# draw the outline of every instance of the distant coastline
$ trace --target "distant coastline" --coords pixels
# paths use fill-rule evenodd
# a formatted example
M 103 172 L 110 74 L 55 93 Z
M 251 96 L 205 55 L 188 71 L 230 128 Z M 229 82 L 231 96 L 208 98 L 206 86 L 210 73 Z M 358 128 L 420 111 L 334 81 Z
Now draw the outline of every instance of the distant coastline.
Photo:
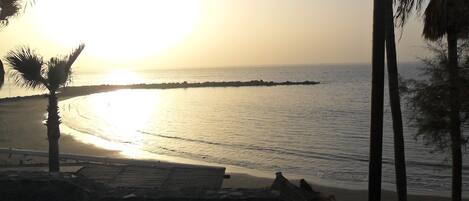
M 216 87 L 268 87 L 277 86 L 300 85 L 313 85 L 320 84 L 320 82 L 314 81 L 287 81 L 279 82 L 259 80 L 252 80 L 250 81 L 228 81 L 212 82 L 214 81 L 206 82 L 178 82 L 164 83 L 142 84 L 120 85 L 101 85 L 79 86 L 71 86 L 62 88 L 59 97 L 66 98 L 76 96 L 87 95 L 95 93 L 105 92 L 117 90 L 122 89 L 165 89 L 188 88 L 193 88 Z M 11 101 L 27 98 L 31 98 L 44 97 L 45 94 L 38 94 L 40 95 L 22 96 L 1 98 L 0 102 Z

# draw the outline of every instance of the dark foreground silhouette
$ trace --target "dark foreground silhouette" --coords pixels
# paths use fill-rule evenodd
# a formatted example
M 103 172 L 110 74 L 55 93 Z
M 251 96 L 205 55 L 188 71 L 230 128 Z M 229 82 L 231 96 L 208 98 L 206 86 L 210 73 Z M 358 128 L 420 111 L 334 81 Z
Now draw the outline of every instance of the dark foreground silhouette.
M 113 187 L 90 179 L 83 175 L 70 173 L 62 173 L 55 177 L 51 177 L 45 172 L 0 172 L 0 194 L 3 195 L 2 200 L 29 201 L 60 201 L 64 200 L 73 201 L 173 201 L 192 201 L 196 200 L 223 201 L 245 201 L 249 200 L 278 201 L 335 201 L 334 195 L 327 195 L 314 191 L 306 181 L 302 180 L 299 187 L 293 184 L 280 173 L 277 173 L 276 178 L 270 187 L 255 189 L 240 188 L 212 189 L 197 188 L 179 189 L 168 189 L 133 187 Z

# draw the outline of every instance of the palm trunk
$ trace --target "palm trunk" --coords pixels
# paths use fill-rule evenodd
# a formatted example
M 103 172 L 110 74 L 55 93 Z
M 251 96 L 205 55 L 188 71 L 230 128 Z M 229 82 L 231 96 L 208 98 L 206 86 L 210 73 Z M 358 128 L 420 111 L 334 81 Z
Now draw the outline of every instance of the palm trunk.
M 373 23 L 373 34 L 372 57 L 372 77 L 371 110 L 370 135 L 370 152 L 369 171 L 368 194 L 368 201 L 381 201 L 381 183 L 382 161 L 382 146 L 383 124 L 384 76 L 384 71 L 385 27 L 384 28 L 385 5 L 382 0 L 374 0 Z
M 405 155 L 403 131 L 403 125 L 399 92 L 398 81 L 398 77 L 397 60 L 395 42 L 394 24 L 393 13 L 393 4 L 392 0 L 386 0 L 385 24 L 386 30 L 386 58 L 387 62 L 389 91 L 391 109 L 394 135 L 394 147 L 396 186 L 399 201 L 407 201 L 407 191 L 406 172 Z
M 48 114 L 47 124 L 49 147 L 49 172 L 53 173 L 57 173 L 60 171 L 59 158 L 59 140 L 60 134 L 58 108 L 58 100 L 55 91 L 50 91 L 49 97 Z
M 1 89 L 4 83 L 4 77 L 5 73 L 3 64 L 1 60 L 0 61 L 0 87 Z
M 461 124 L 459 112 L 461 107 L 460 98 L 460 81 L 458 69 L 457 37 L 456 33 L 452 31 L 448 31 L 447 35 L 448 47 L 448 66 L 450 89 L 450 130 L 451 140 L 452 162 L 452 201 L 461 201 L 462 181 L 462 154 L 461 145 L 462 141 L 461 136 L 461 130 L 460 128 Z

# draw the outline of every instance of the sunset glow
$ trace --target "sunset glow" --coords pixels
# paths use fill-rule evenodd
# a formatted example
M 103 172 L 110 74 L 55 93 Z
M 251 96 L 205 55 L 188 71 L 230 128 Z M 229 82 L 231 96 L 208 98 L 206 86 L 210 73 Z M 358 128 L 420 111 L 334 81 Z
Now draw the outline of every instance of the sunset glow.
M 198 68 L 196 67 L 257 66 L 293 64 L 364 63 L 370 60 L 369 47 L 371 46 L 370 15 L 371 4 L 366 2 L 344 1 L 314 1 L 302 0 L 269 2 L 271 1 L 229 0 L 218 1 L 206 0 L 139 0 L 129 1 L 115 0 L 83 1 L 67 0 L 37 1 L 22 14 L 11 20 L 12 24 L 0 31 L 0 42 L 4 48 L 0 49 L 0 54 L 5 54 L 8 50 L 20 45 L 28 45 L 48 56 L 54 56 L 59 52 L 65 51 L 82 43 L 86 43 L 86 50 L 77 62 L 81 70 L 93 70 L 97 67 L 108 70 L 116 68 L 137 69 Z M 413 61 L 423 46 L 420 37 L 421 25 L 411 20 L 408 27 L 398 45 L 399 57 L 405 61 Z M 348 22 L 342 23 L 345 18 Z
M 53 0 L 37 3 L 36 16 L 37 26 L 41 27 L 43 34 L 67 47 L 80 43 L 87 43 L 87 52 L 93 56 L 116 61 L 123 61 L 147 57 L 164 50 L 179 42 L 191 33 L 196 25 L 199 14 L 199 3 L 195 1 L 116 1 L 106 0 L 98 1 L 88 0 L 84 1 Z
M 112 141 L 117 141 L 137 145 L 141 144 L 144 138 L 140 131 L 148 122 L 149 118 L 154 112 L 153 108 L 158 102 L 158 94 L 154 94 L 152 99 L 148 99 L 148 97 L 138 96 L 129 96 L 130 91 L 126 90 L 122 90 L 115 93 L 109 94 L 113 97 L 97 96 L 90 100 L 91 107 L 98 116 L 103 116 L 103 120 L 100 124 L 110 125 L 109 131 L 114 135 L 110 137 Z M 129 102 L 134 106 L 132 107 L 128 107 Z
M 104 83 L 111 84 L 121 85 L 126 84 L 139 84 L 144 83 L 144 79 L 140 77 L 137 73 L 131 71 L 125 70 L 120 70 L 116 69 L 118 70 L 114 70 L 105 77 L 104 82 Z
M 258 200 L 385 201 L 392 200 L 463 201 L 469 198 L 469 159 L 465 149 L 469 128 L 469 76 L 469 1 L 407 0 L 388 1 L 312 0 L 0 0 L 0 187 L 0 200 L 36 201 L 41 200 Z

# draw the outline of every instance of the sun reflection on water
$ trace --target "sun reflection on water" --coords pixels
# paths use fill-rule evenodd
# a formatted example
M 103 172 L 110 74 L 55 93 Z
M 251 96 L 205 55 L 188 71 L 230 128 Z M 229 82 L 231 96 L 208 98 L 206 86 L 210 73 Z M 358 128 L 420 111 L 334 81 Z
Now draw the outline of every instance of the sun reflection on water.
M 135 148 L 142 148 L 145 135 L 140 132 L 149 122 L 159 103 L 159 93 L 153 93 L 149 99 L 148 94 L 138 93 L 133 93 L 129 90 L 121 90 L 100 96 L 95 96 L 90 99 L 90 107 L 97 116 L 101 117 L 102 122 L 99 123 L 106 124 L 107 130 L 103 132 L 110 134 L 112 136 L 108 136 L 112 141 L 116 141 L 125 144 L 136 146 Z M 128 155 L 134 155 L 131 153 L 127 153 Z

